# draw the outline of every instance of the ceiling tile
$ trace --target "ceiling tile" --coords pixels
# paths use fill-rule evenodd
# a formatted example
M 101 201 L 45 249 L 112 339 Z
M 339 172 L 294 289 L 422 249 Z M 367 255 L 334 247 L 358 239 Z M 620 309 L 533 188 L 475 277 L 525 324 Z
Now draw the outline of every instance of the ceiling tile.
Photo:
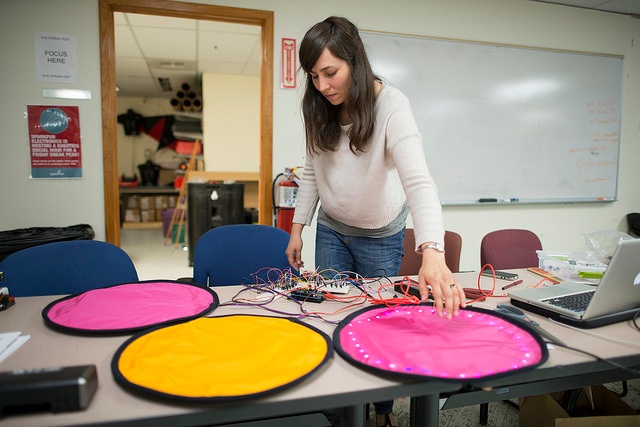
M 260 35 L 261 31 L 261 27 L 256 25 L 236 24 L 216 21 L 202 20 L 198 22 L 198 29 L 201 31 L 211 31 L 233 33 L 247 34 Z
M 136 77 L 122 77 L 118 76 L 117 80 L 117 84 L 120 90 L 119 92 L 120 96 L 133 96 L 146 97 L 150 93 L 159 93 L 159 92 L 153 80 L 147 77 L 146 78 Z
M 175 29 L 167 29 L 144 27 L 134 27 L 133 32 L 146 58 L 165 58 L 177 60 L 195 60 L 196 48 L 196 35 L 195 31 Z
M 254 58 L 257 62 L 257 57 L 253 53 L 256 43 L 259 42 L 259 37 L 255 35 L 215 32 L 199 31 L 198 58 L 204 61 L 214 61 L 218 60 L 230 62 L 248 62 L 253 54 Z
M 142 14 L 128 13 L 126 16 L 130 24 L 135 27 L 143 27 L 167 29 L 185 29 L 196 30 L 196 20 L 183 18 L 167 17 L 155 15 L 146 15 Z
M 118 57 L 142 57 L 142 53 L 140 50 L 131 30 L 129 26 L 124 26 L 116 25 L 114 31 L 115 29 L 115 46 L 116 52 Z
M 141 58 L 136 58 L 118 57 L 116 60 L 116 75 L 119 77 L 133 77 L 131 76 L 140 77 L 145 77 L 149 78 L 151 75 L 149 69 L 145 60 Z
M 237 74 L 240 75 L 244 75 L 245 63 L 243 62 L 231 62 L 209 61 L 203 61 L 201 65 L 204 72 L 211 72 L 219 74 L 228 74 L 233 75 Z

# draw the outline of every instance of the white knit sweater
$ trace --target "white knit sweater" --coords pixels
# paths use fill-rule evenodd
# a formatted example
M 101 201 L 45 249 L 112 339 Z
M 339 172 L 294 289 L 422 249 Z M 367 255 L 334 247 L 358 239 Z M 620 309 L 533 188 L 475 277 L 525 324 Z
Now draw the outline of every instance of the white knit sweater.
M 400 212 L 404 203 L 408 202 L 414 225 L 416 238 L 416 251 L 423 242 L 443 243 L 444 231 L 441 206 L 436 186 L 428 170 L 423 149 L 421 136 L 417 126 L 407 97 L 395 88 L 385 84 L 377 97 L 375 105 L 374 132 L 364 152 L 353 153 L 350 149 L 347 133 L 349 126 L 343 126 L 338 149 L 332 152 L 308 153 L 298 194 L 294 218 L 295 223 L 310 225 L 319 199 L 324 210 L 330 217 L 347 225 L 367 229 L 375 229 L 388 225 Z

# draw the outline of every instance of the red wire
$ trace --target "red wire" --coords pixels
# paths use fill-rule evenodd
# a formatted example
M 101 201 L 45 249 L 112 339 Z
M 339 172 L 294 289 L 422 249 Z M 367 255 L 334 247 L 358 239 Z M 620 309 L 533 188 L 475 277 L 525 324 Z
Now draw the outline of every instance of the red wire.
M 473 304 L 473 303 L 485 300 L 489 297 L 506 297 L 503 295 L 494 295 L 497 283 L 494 267 L 490 264 L 485 264 L 481 269 L 478 275 L 477 282 L 477 289 L 471 288 L 463 288 L 466 295 L 467 293 L 477 295 L 477 297 L 471 301 L 467 302 L 467 305 Z M 488 291 L 481 288 L 481 281 L 482 273 L 486 268 L 490 268 L 492 272 L 493 284 L 492 288 Z
M 391 307 L 403 304 L 420 304 L 420 299 L 413 295 L 409 294 L 409 291 L 412 280 L 406 275 L 399 283 L 383 284 L 378 288 L 378 298 L 369 297 L 368 299 L 371 304 L 383 304 L 389 307 Z M 402 297 L 386 298 L 382 297 L 381 292 L 389 286 L 394 286 L 399 285 L 402 293 Z

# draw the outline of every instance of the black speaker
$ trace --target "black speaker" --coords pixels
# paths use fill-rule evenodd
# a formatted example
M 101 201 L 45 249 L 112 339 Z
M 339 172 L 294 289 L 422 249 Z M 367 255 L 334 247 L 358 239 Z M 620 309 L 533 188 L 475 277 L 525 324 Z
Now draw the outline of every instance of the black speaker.
M 201 235 L 212 228 L 223 225 L 246 223 L 244 207 L 244 184 L 240 183 L 188 183 L 188 197 L 187 201 L 189 264 L 193 266 L 193 258 L 196 244 Z

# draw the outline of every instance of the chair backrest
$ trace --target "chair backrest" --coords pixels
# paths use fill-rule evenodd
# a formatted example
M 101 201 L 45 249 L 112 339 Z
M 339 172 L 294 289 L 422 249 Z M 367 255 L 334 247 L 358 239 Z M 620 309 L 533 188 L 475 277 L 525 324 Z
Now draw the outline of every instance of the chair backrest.
M 283 230 L 271 226 L 255 224 L 233 224 L 216 227 L 203 234 L 198 240 L 194 253 L 193 267 L 194 271 L 193 280 L 198 284 L 210 286 L 218 286 L 240 284 L 251 284 L 258 280 L 277 280 L 278 276 L 277 272 L 290 267 L 285 253 L 289 240 L 289 234 Z M 267 277 L 268 267 L 274 269 Z
M 415 238 L 414 229 L 406 228 L 403 242 L 404 248 L 404 256 L 399 271 L 398 276 L 417 275 L 421 266 L 422 260 L 422 256 L 415 252 Z M 454 273 L 459 272 L 460 258 L 461 254 L 462 240 L 461 236 L 455 232 L 446 230 L 444 239 L 445 249 L 445 261 L 449 269 Z
M 487 264 L 491 264 L 494 269 L 508 269 L 538 267 L 538 256 L 535 250 L 542 250 L 542 245 L 537 235 L 531 231 L 522 229 L 503 229 L 491 232 L 485 235 L 481 242 L 480 254 L 481 258 L 481 266 Z
M 448 267 L 452 273 L 456 273 L 460 271 L 460 262 L 462 243 L 462 237 L 458 233 L 451 231 L 447 230 L 444 237 L 445 251 L 445 260 Z
M 138 281 L 137 271 L 130 257 L 120 248 L 109 243 L 95 240 L 77 240 L 48 243 L 20 250 L 10 255 L 0 263 L 0 270 L 4 276 L 0 286 L 6 286 L 13 296 L 63 295 L 80 293 L 91 289 Z

